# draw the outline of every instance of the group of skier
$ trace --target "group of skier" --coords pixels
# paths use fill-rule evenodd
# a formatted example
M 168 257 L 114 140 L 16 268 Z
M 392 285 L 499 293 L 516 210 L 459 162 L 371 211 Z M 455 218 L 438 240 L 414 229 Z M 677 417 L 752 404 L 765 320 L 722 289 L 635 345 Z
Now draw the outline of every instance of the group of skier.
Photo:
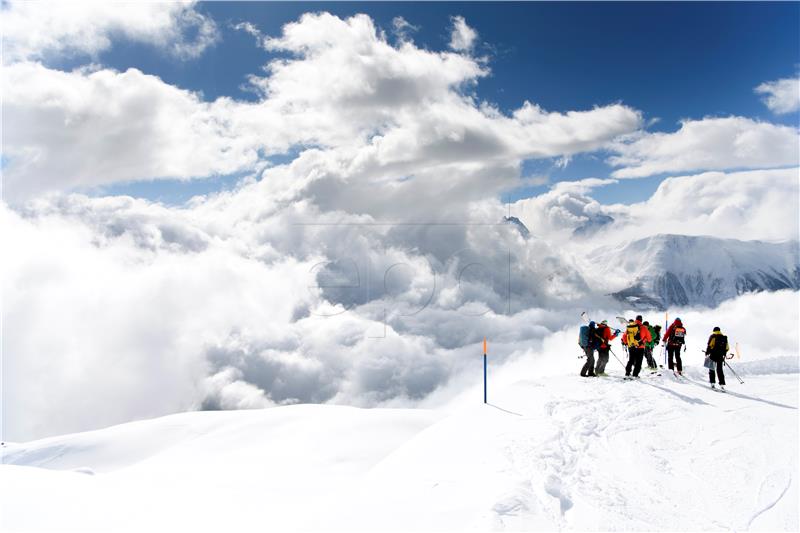
M 627 362 L 624 366 L 626 379 L 638 379 L 643 363 L 646 359 L 648 369 L 655 375 L 660 371 L 653 354 L 654 348 L 663 342 L 666 351 L 668 369 L 673 371 L 676 377 L 683 376 L 683 365 L 680 353 L 686 351 L 686 337 L 687 331 L 680 318 L 676 318 L 661 337 L 661 325 L 652 325 L 639 314 L 635 319 L 628 320 L 624 331 L 619 329 L 611 330 L 606 319 L 598 324 L 593 321 L 581 327 L 578 343 L 587 359 L 579 374 L 584 377 L 606 376 L 605 369 L 610 353 L 617 357 L 611 347 L 611 342 L 619 336 L 624 350 L 627 354 Z M 721 331 L 719 327 L 715 327 L 707 342 L 705 367 L 709 369 L 709 380 L 712 388 L 716 388 L 715 381 L 717 377 L 721 390 L 725 390 L 725 379 L 723 368 L 727 354 L 730 348 L 727 338 Z M 597 362 L 593 355 L 597 351 Z

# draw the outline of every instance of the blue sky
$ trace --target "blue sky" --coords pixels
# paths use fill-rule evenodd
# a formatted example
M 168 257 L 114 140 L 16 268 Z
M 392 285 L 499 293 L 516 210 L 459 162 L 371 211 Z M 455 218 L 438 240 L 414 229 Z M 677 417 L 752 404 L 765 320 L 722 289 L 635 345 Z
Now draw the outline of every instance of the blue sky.
M 643 111 L 651 131 L 675 131 L 680 119 L 736 115 L 785 124 L 798 125 L 798 113 L 774 116 L 752 91 L 759 83 L 795 75 L 800 65 L 800 4 L 796 3 L 454 3 L 303 3 L 218 2 L 199 5 L 198 10 L 214 18 L 222 33 L 222 39 L 197 59 L 182 61 L 147 45 L 120 41 L 97 58 L 101 64 L 120 70 L 134 67 L 179 87 L 201 92 L 208 101 L 224 95 L 238 99 L 253 99 L 255 94 L 242 89 L 248 75 L 261 72 L 262 66 L 275 56 L 257 47 L 253 37 L 232 27 L 247 20 L 268 35 L 278 35 L 282 26 L 309 11 L 328 11 L 342 17 L 364 12 L 389 33 L 395 16 L 401 16 L 419 29 L 412 36 L 417 45 L 433 50 L 446 50 L 451 16 L 462 15 L 481 37 L 476 53 L 489 55 L 492 75 L 481 80 L 475 94 L 509 112 L 528 100 L 550 111 L 580 110 L 618 102 Z M 104 191 L 124 193 L 172 202 L 234 184 L 238 175 L 190 182 L 165 181 L 114 186 Z M 555 167 L 553 160 L 528 160 L 523 166 L 524 175 L 547 175 L 552 182 L 590 177 L 607 177 L 611 169 L 604 163 L 604 153 L 577 156 L 563 169 Z M 603 203 L 637 201 L 648 197 L 665 175 L 661 175 L 597 189 L 593 195 Z M 546 185 L 515 190 L 512 199 L 544 192 Z M 54 65 L 63 68 L 84 63 L 86 58 L 76 57 Z

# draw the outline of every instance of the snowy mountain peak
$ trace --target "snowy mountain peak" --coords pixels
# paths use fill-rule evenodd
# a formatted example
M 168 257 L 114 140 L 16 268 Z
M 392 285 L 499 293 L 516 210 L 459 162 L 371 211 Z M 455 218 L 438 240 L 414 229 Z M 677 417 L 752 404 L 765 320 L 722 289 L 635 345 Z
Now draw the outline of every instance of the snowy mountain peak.
M 797 241 L 774 243 L 719 238 L 708 236 L 693 236 L 666 234 L 657 235 L 629 242 L 615 248 L 595 250 L 590 256 L 590 261 L 599 267 L 604 279 L 619 280 L 619 285 L 611 291 L 613 296 L 636 307 L 664 309 L 670 306 L 702 305 L 712 307 L 723 301 L 747 292 L 770 291 L 800 288 L 800 258 Z

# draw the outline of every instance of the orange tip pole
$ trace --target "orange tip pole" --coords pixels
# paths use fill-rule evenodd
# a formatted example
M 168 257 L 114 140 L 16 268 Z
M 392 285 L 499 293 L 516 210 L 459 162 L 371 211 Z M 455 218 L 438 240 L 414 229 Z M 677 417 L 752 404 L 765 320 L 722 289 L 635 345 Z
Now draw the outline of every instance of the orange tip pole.
M 484 336 L 483 347 L 483 366 L 484 396 L 484 403 L 487 403 L 487 342 Z

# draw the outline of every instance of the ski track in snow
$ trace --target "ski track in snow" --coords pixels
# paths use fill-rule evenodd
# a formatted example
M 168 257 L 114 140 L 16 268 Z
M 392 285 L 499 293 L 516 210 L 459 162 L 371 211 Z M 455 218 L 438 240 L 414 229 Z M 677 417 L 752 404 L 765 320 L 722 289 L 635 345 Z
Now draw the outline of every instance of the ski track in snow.
M 798 374 L 751 375 L 744 387 L 732 381 L 728 395 L 711 391 L 701 369 L 690 369 L 682 379 L 669 374 L 633 381 L 555 376 L 518 380 L 494 388 L 493 404 L 459 403 L 444 411 L 361 409 L 326 406 L 298 406 L 246 412 L 189 413 L 7 447 L 2 462 L 25 466 L 0 466 L 8 481 L 1 484 L 3 524 L 21 532 L 54 529 L 93 531 L 154 529 L 148 513 L 166 518 L 164 524 L 201 531 L 217 530 L 225 524 L 232 530 L 337 531 L 506 530 L 797 530 L 797 410 Z M 130 502 L 136 502 L 149 512 L 133 516 Z M 97 501 L 94 513 L 83 513 L 87 501 Z
M 761 507 L 748 521 L 746 529 L 750 529 L 754 521 L 761 515 L 775 506 L 785 495 L 792 483 L 792 477 L 790 473 L 786 471 L 775 471 L 764 478 L 759 487 L 757 504 Z M 783 487 L 777 495 L 775 495 L 776 490 L 782 486 Z M 773 494 L 765 496 L 765 492 Z M 762 503 L 766 499 L 766 504 Z

